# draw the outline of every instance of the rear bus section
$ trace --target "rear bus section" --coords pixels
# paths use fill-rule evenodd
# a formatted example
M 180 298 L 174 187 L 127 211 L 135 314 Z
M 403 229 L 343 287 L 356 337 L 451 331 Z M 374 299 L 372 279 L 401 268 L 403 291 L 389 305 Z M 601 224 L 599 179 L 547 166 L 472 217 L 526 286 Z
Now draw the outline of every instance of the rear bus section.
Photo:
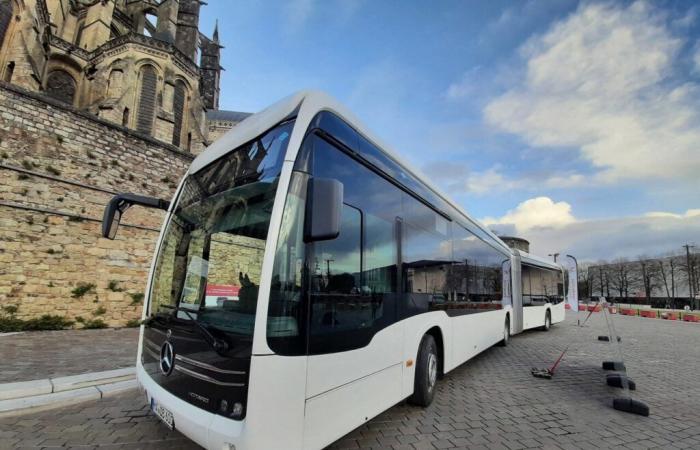
M 566 284 L 562 267 L 531 255 L 520 252 L 521 262 L 520 276 L 521 282 L 523 329 L 540 328 L 547 331 L 554 324 L 563 321 L 565 312 Z

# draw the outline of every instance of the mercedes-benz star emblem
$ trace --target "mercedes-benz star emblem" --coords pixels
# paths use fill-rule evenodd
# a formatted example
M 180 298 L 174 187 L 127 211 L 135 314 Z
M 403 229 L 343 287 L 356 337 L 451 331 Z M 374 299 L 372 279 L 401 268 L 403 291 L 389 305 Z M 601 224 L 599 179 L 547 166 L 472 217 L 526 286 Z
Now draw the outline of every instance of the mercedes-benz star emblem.
M 166 376 L 168 376 L 171 374 L 174 367 L 174 353 L 173 348 L 171 342 L 165 341 L 161 348 L 160 355 L 160 364 L 159 364 L 161 372 Z

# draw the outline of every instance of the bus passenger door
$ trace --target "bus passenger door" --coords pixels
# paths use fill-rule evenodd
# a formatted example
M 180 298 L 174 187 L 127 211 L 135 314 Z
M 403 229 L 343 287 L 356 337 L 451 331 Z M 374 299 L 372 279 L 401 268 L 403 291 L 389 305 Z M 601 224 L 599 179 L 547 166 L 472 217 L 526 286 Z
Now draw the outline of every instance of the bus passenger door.
M 309 307 L 309 333 L 304 435 L 304 448 L 320 448 L 330 443 L 401 400 L 402 356 L 402 331 L 400 326 L 391 326 L 395 320 L 397 294 L 390 289 L 395 282 L 395 257 L 391 251 L 389 255 L 373 253 L 373 240 L 393 241 L 393 225 L 388 223 L 388 236 L 379 236 L 383 229 L 371 221 L 381 220 L 350 205 L 343 204 L 340 236 L 336 239 L 314 243 L 310 266 Z M 367 229 L 375 230 L 373 234 L 364 233 Z M 386 263 L 382 259 L 386 257 L 394 259 Z

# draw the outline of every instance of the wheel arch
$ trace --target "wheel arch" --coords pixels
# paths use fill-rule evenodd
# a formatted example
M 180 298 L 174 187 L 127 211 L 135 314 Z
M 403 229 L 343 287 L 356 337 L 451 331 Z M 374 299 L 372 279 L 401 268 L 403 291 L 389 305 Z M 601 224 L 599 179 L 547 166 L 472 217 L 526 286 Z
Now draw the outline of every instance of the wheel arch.
M 440 374 L 444 374 L 445 354 L 445 348 L 443 334 L 442 330 L 439 325 L 434 325 L 423 334 L 426 335 L 431 335 L 435 340 L 438 351 L 438 366 Z

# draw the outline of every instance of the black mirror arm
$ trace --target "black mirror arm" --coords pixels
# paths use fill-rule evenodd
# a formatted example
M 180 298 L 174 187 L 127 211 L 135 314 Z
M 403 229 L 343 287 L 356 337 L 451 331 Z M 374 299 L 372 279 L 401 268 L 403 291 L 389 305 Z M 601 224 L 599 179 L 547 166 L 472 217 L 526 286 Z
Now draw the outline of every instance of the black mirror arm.
M 110 200 L 105 209 L 103 217 L 102 230 L 102 236 L 106 238 L 113 239 L 122 213 L 126 211 L 130 206 L 135 205 L 164 210 L 168 210 L 170 205 L 169 201 L 156 198 L 127 193 L 116 195 Z M 114 232 L 110 235 L 115 217 L 116 214 L 116 223 L 114 227 Z
M 119 194 L 112 198 L 111 203 L 115 203 L 119 209 L 123 211 L 130 206 L 135 205 L 164 210 L 168 210 L 170 205 L 169 201 L 152 197 L 143 196 L 129 193 L 122 194 Z

